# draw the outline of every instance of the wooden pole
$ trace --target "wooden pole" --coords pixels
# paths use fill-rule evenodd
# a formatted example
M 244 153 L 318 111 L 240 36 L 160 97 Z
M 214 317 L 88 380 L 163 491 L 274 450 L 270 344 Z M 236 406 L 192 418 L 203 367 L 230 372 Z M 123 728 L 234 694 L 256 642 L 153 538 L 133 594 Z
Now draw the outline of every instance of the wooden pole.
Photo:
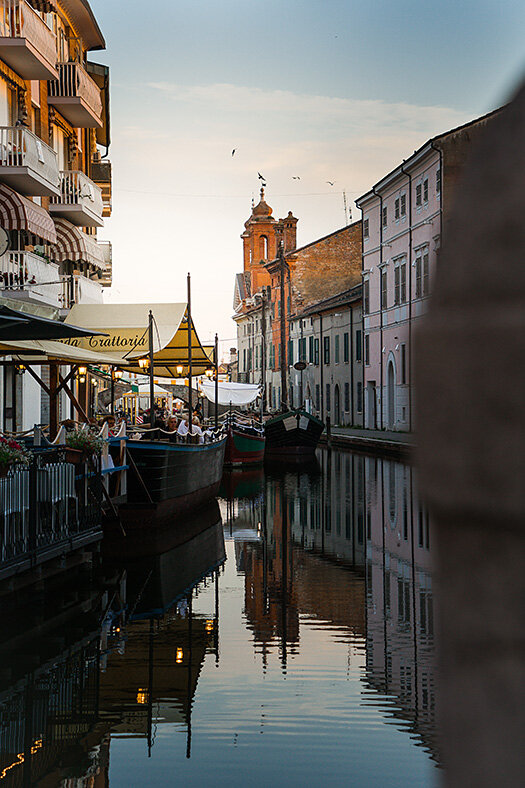
M 192 346 L 192 336 L 191 329 L 192 325 L 191 312 L 191 276 L 188 272 L 187 279 L 187 323 L 188 335 L 188 369 L 189 391 L 188 395 L 189 407 L 189 431 L 191 435 L 193 433 L 192 424 Z
M 58 400 L 57 391 L 59 383 L 59 366 L 55 363 L 51 363 L 49 366 L 50 379 L 49 380 L 49 406 L 50 410 L 49 419 L 50 426 L 49 429 L 50 440 L 52 441 L 56 437 L 58 430 Z
M 281 409 L 284 414 L 288 409 L 287 400 L 286 367 L 286 358 L 287 354 L 286 339 L 286 314 L 285 291 L 285 262 L 282 242 L 279 249 L 280 267 L 280 302 L 281 306 L 280 321 L 280 328 L 281 350 L 280 356 L 281 378 Z
M 149 312 L 148 338 L 149 340 L 149 354 L 150 398 L 150 425 L 152 429 L 155 424 L 154 392 L 154 363 L 153 340 L 153 314 L 151 310 Z
M 218 349 L 218 336 L 219 335 L 215 334 L 215 348 L 214 352 L 215 368 L 215 427 L 217 430 L 218 424 L 218 400 L 219 378 L 218 379 L 219 372 Z
M 110 412 L 112 416 L 114 413 L 114 392 L 115 394 L 114 387 L 115 378 L 114 374 L 115 372 L 114 367 L 111 367 L 111 375 L 110 398 Z

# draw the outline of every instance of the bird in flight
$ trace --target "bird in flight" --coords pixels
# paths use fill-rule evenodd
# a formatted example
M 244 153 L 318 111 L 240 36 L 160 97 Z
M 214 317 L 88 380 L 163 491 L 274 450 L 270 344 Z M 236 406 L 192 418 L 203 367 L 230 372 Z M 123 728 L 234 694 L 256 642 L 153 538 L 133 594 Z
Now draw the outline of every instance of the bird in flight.
M 258 178 L 262 181 L 266 181 L 265 177 L 264 176 L 263 177 L 259 171 L 258 173 Z
M 234 148 L 231 153 L 232 158 L 234 156 L 236 152 L 236 148 Z
M 292 176 L 292 179 L 296 180 L 300 180 L 300 176 Z
M 325 182 L 331 186 L 333 186 L 335 182 L 327 181 Z

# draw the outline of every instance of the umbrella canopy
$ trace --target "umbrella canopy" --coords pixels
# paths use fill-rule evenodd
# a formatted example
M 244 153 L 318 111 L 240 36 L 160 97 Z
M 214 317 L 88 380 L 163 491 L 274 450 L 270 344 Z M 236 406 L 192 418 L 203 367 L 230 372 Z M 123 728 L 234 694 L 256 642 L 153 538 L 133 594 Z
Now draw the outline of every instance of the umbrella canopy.
M 0 304 L 0 342 L 4 343 L 11 340 L 15 341 L 70 338 L 77 337 L 86 337 L 99 333 L 70 324 L 66 324 L 58 321 L 17 311 L 6 306 Z
M 227 382 L 219 382 L 218 387 L 218 404 L 223 405 L 246 405 L 252 403 L 260 394 L 260 386 L 258 385 Z M 210 402 L 215 403 L 215 382 L 202 380 L 200 385 L 203 393 Z
M 87 339 L 72 339 L 67 342 L 78 347 L 85 347 L 112 356 L 114 365 L 124 362 L 129 372 L 145 373 L 137 362 L 148 355 L 148 335 L 149 313 L 151 309 L 154 320 L 153 343 L 155 377 L 174 379 L 187 375 L 189 358 L 188 352 L 188 332 L 191 338 L 193 374 L 201 374 L 212 366 L 211 352 L 201 344 L 192 321 L 189 333 L 186 302 L 166 304 L 81 304 L 73 306 L 65 322 L 105 333 L 103 337 Z

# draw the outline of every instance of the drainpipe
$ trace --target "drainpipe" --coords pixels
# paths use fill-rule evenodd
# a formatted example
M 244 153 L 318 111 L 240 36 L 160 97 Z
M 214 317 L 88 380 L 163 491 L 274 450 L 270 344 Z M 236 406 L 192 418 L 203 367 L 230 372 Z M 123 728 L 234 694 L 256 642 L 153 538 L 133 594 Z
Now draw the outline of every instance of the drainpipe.
M 409 317 L 408 321 L 409 329 L 408 354 L 408 374 L 409 380 L 408 399 L 409 421 L 409 432 L 412 432 L 412 388 L 413 384 L 412 379 L 412 258 L 413 254 L 412 250 L 413 244 L 412 215 L 412 176 L 404 168 L 405 161 L 400 168 L 401 172 L 407 176 L 408 180 L 408 207 L 409 229 L 409 250 L 407 264 L 408 262 L 408 281 L 407 285 L 408 297 Z
M 353 307 L 351 302 L 350 305 L 350 349 L 349 347 L 350 355 L 350 387 L 351 395 L 350 399 L 351 415 L 351 423 L 353 427 L 355 423 L 354 400 L 354 371 L 353 367 L 354 363 L 354 352 L 353 329 Z
M 320 328 L 319 329 L 319 352 L 320 374 L 320 418 L 324 423 L 324 374 L 323 363 L 324 359 L 323 354 L 323 328 L 322 313 L 319 313 Z
M 380 202 L 379 224 L 380 230 L 380 252 L 379 275 L 380 307 L 380 393 L 380 410 L 379 414 L 380 420 L 380 429 L 384 430 L 383 415 L 384 402 L 383 383 L 383 310 L 384 306 L 382 302 L 382 286 L 381 279 L 383 259 L 383 200 L 382 195 L 378 193 L 374 186 L 371 191 L 379 198 Z M 377 425 L 377 412 L 376 415 L 376 423 L 374 427 Z M 363 357 L 363 367 L 365 364 L 365 360 Z M 363 332 L 363 344 L 364 342 L 364 330 Z

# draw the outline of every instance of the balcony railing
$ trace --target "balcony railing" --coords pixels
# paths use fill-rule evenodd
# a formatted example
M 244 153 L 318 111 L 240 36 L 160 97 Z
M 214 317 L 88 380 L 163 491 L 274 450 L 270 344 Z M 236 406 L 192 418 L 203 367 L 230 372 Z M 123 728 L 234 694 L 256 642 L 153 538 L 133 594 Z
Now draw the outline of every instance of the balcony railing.
M 63 116 L 75 127 L 88 128 L 102 127 L 102 101 L 99 88 L 95 82 L 80 63 L 58 63 L 59 79 L 48 81 L 49 88 L 48 103 L 57 107 Z
M 71 308 L 74 304 L 101 303 L 103 299 L 102 292 L 103 285 L 101 280 L 94 280 L 80 274 L 74 274 L 63 278 L 62 289 L 60 299 L 62 307 L 67 309 Z
M 49 209 L 50 214 L 61 216 L 78 226 L 92 226 L 99 227 L 103 225 L 103 205 L 101 189 L 82 171 L 61 171 L 60 176 L 60 195 L 52 197 Z
M 56 36 L 47 26 L 42 19 L 25 0 L 0 0 L 0 57 L 16 72 L 25 80 L 45 80 L 57 78 L 58 74 L 56 66 L 57 56 Z
M 60 176 L 56 152 L 28 129 L 23 127 L 12 127 L 2 126 L 0 130 L 0 180 L 22 194 L 33 196 L 53 196 L 59 193 Z
M 88 532 L 101 531 L 102 507 L 102 479 L 99 459 L 93 458 L 79 466 L 66 462 L 66 449 L 49 449 L 35 454 L 29 467 L 17 465 L 10 468 L 6 477 L 0 479 L 0 575 L 4 573 L 10 565 L 28 561 L 33 564 L 51 550 L 70 551 L 72 540 Z
M 112 166 L 110 161 L 106 160 L 92 163 L 91 170 L 91 175 L 94 182 L 101 188 L 103 204 L 103 217 L 107 217 L 111 216 L 112 206 Z
M 103 287 L 108 288 L 112 286 L 112 244 L 108 241 L 98 241 L 98 247 L 102 250 L 104 258 L 105 266 L 101 276 L 98 281 Z
M 59 266 L 54 263 L 47 262 L 44 258 L 34 253 L 25 251 L 9 251 L 0 258 L 0 290 L 4 296 L 11 296 L 18 299 L 39 301 L 57 307 L 62 305 L 63 286 L 59 272 Z

